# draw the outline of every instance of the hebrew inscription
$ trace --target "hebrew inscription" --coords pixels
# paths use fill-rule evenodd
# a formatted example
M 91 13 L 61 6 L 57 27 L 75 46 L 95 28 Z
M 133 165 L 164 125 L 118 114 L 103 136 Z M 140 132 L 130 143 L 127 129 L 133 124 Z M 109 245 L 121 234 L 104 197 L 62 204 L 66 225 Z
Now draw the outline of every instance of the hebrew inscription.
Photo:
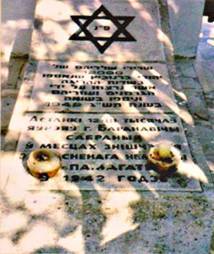
M 168 112 L 177 111 L 177 107 L 174 101 L 165 65 L 161 64 L 125 64 L 121 65 L 115 64 L 101 64 L 91 63 L 85 64 L 75 63 L 65 64 L 45 63 L 40 64 L 36 78 L 30 109 L 31 110 L 44 110 L 48 111 L 52 110 L 61 111 L 84 112 Z

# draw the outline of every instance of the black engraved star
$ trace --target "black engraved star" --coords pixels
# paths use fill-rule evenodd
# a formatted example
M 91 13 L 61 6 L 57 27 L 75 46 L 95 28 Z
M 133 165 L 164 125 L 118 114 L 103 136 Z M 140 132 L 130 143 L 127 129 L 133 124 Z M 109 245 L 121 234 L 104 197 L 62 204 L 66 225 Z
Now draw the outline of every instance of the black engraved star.
M 136 40 L 126 29 L 126 28 L 131 22 L 135 17 L 131 16 L 114 16 L 102 5 L 90 16 L 85 16 L 81 15 L 77 16 L 72 14 L 71 19 L 81 28 L 76 32 L 70 36 L 69 40 L 82 41 L 91 41 L 96 47 L 99 51 L 100 53 L 104 53 L 107 48 L 114 42 L 120 42 L 118 41 L 129 42 L 136 41 Z M 111 22 L 117 29 L 112 34 L 110 37 L 102 36 L 94 36 L 88 28 L 88 26 L 92 24 L 92 22 L 97 21 L 102 22 L 102 20 L 107 20 Z

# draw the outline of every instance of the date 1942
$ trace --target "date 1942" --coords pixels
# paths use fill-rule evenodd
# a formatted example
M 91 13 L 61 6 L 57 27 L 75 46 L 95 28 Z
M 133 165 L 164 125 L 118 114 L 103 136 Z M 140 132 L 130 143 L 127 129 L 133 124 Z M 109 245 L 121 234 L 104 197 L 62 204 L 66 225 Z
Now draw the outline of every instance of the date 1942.
M 98 175 L 94 176 L 90 175 L 65 175 L 64 177 L 66 181 L 75 182 L 105 182 L 105 176 L 103 175 Z M 138 177 L 131 175 L 125 176 L 127 175 L 119 175 L 115 177 L 117 177 L 117 181 L 120 182 L 126 181 L 131 182 L 136 182 L 140 183 L 145 182 L 156 182 L 159 180 L 155 177 L 150 177 L 149 181 L 145 176 L 142 175 Z
M 105 181 L 105 177 L 102 175 L 93 176 L 91 175 L 65 175 L 64 177 L 66 181 L 75 182 L 84 182 L 82 181 L 89 182 L 95 182 L 93 181 L 99 182 L 103 182 Z

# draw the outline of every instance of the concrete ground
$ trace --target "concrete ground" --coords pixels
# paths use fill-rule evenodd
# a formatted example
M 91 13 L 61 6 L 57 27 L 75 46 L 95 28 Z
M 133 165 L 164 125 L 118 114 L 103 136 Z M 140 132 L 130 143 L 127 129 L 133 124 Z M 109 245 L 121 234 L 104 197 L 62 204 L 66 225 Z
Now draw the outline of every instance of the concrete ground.
M 188 108 L 195 123 L 194 127 L 184 126 L 187 130 L 187 135 L 192 151 L 194 149 L 195 159 L 206 172 L 210 184 L 203 186 L 203 193 L 192 193 L 142 192 L 138 191 L 126 192 L 112 192 L 84 191 L 78 190 L 70 192 L 59 191 L 55 192 L 32 192 L 20 190 L 15 187 L 7 190 L 1 185 L 0 220 L 0 253 L 5 254 L 51 253 L 100 254 L 179 254 L 201 254 L 214 253 L 214 244 L 211 240 L 214 218 L 214 194 L 213 190 L 214 168 L 213 152 L 214 148 L 213 132 L 214 112 L 213 106 L 214 92 L 214 34 L 214 23 L 208 23 L 204 20 L 201 36 L 199 43 L 197 60 L 190 58 L 181 58 L 175 59 L 174 66 L 171 70 L 171 77 L 177 91 L 181 91 L 186 95 L 185 100 L 181 102 L 184 107 Z M 11 58 L 9 62 L 9 78 L 2 91 L 2 147 L 5 151 L 1 153 L 3 159 L 9 160 L 14 148 L 7 141 L 7 129 L 23 73 L 23 68 L 27 61 L 23 58 Z

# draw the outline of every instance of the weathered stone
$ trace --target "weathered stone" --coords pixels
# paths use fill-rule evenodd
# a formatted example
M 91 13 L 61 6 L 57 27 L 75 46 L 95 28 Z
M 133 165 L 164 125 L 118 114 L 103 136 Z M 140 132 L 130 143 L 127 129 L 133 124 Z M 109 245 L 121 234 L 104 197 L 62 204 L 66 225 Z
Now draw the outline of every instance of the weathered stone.
M 207 166 L 207 161 L 202 148 L 201 142 L 199 141 L 199 137 L 197 132 L 196 130 L 196 126 L 194 125 L 190 125 L 184 124 L 185 133 L 188 141 L 192 155 L 194 160 L 201 169 L 203 169 L 203 171 L 206 175 L 208 179 L 208 183 L 202 185 L 207 187 L 208 188 L 213 187 L 214 181 L 213 177 L 211 176 L 211 172 L 208 165 Z
M 196 116 L 202 119 L 207 120 L 208 120 L 209 116 L 208 115 L 207 109 L 203 99 L 198 96 L 199 97 L 193 96 L 192 96 L 188 98 L 188 103 L 191 113 Z
M 211 128 L 199 126 L 196 126 L 196 131 L 202 147 L 205 154 L 206 155 L 212 155 L 214 150 L 214 130 Z
M 0 138 L 1 140 L 1 146 L 0 147 L 2 151 L 4 146 L 5 140 L 5 135 L 1 134 Z
M 208 165 L 212 175 L 213 181 L 214 183 L 214 162 L 213 153 L 209 153 L 211 154 L 206 154 L 206 158 L 207 162 Z
M 2 93 L 1 113 L 1 125 L 2 129 L 4 129 L 8 127 L 13 110 L 14 106 L 16 102 L 16 98 L 18 93 L 18 91 L 10 89 L 11 90 L 7 89 L 9 90 L 3 90 Z
M 202 91 L 201 84 L 199 82 L 192 78 L 186 77 L 180 77 L 180 81 L 182 85 L 183 89 L 190 89 L 198 91 Z
M 204 94 L 205 99 L 207 106 L 207 108 L 214 109 L 214 99 L 213 101 L 214 95 L 214 89 L 212 92 Z
M 169 14 L 170 19 L 171 31 L 173 41 L 174 49 L 174 54 L 179 56 L 190 57 L 196 56 L 198 40 L 198 38 L 201 26 L 203 9 L 204 7 L 204 0 L 197 0 L 199 1 L 191 0 L 167 0 L 168 4 Z
M 204 92 L 209 94 L 209 93 L 214 91 L 214 60 L 198 60 L 196 63 L 196 68 L 199 80 L 203 88 Z M 214 59 L 214 55 L 213 58 L 211 59 Z
M 1 56 L 1 87 L 4 89 L 13 87 L 8 86 L 8 78 L 13 78 L 9 73 L 9 61 L 10 63 L 12 53 L 21 56 L 25 55 L 25 56 L 29 53 L 30 39 L 30 35 L 32 31 L 32 23 L 34 11 L 35 1 L 33 0 L 16 0 L 12 2 L 2 1 L 1 9 L 2 9 L 1 25 L 2 41 L 1 40 L 2 45 Z
M 21 78 L 23 74 L 24 67 L 27 61 L 27 59 L 25 58 L 11 58 L 9 65 L 9 74 L 7 84 L 7 86 L 13 88 L 17 88 L 17 84 L 18 82 Z
M 214 108 L 208 108 L 209 119 L 211 124 L 214 126 Z
M 195 78 L 197 77 L 196 72 L 194 68 L 193 63 L 192 61 L 181 61 L 177 64 L 178 66 L 182 76 L 191 78 Z
M 3 34 L 2 39 L 3 39 L 4 51 L 6 52 L 8 60 L 11 54 L 12 53 L 19 56 L 28 55 L 30 47 L 30 42 L 32 30 L 32 25 L 34 16 L 35 0 L 16 0 L 12 2 L 4 1 L 2 3 L 2 30 Z M 16 6 L 16 8 L 13 7 Z
M 8 62 L 5 58 L 5 60 L 1 60 L 1 88 L 3 89 L 8 88 L 7 84 L 8 74 Z M 2 52 L 1 55 L 2 59 L 4 57 Z
M 211 237 L 210 246 L 210 254 L 214 254 L 214 231 Z

